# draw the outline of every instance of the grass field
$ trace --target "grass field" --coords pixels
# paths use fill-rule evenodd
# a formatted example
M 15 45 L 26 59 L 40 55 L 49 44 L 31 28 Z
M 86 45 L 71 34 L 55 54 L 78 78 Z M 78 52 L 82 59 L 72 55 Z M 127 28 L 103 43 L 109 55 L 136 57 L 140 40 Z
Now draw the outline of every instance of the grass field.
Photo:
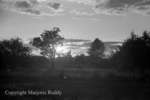
M 97 79 L 95 78 L 91 79 L 77 78 L 69 78 L 63 79 L 65 78 L 60 77 L 40 76 L 19 75 L 16 76 L 14 75 L 7 76 L 3 77 L 1 75 L 0 85 L 1 91 L 1 95 L 5 96 L 7 100 L 8 99 L 13 100 L 11 99 L 18 100 L 34 100 L 32 99 L 39 100 L 149 100 L 150 98 L 150 83 L 148 82 L 142 82 L 134 80 L 129 80 L 121 78 L 106 78 L 100 79 L 102 78 Z M 24 90 L 26 91 L 30 90 L 39 91 L 45 91 L 52 90 L 52 91 L 56 90 L 61 92 L 63 94 L 59 95 L 34 95 L 14 96 L 6 95 L 5 92 L 7 90 L 16 91 L 20 91 Z

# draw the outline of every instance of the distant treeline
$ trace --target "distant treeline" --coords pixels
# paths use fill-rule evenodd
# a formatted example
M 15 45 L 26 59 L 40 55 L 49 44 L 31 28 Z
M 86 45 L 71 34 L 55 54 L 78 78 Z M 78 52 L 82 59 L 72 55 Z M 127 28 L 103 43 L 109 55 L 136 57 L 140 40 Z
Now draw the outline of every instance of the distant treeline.
M 33 56 L 31 53 L 31 48 L 24 45 L 24 44 L 20 38 L 15 38 L 7 40 L 1 40 L 0 43 L 0 50 L 1 64 L 1 68 L 0 66 L 1 73 L 6 72 L 12 71 L 20 68 L 20 69 L 43 68 L 47 69 L 48 70 L 52 70 L 56 68 L 87 68 L 97 68 L 102 69 L 100 68 L 111 69 L 115 69 L 119 71 L 135 73 L 145 77 L 150 76 L 150 65 L 149 61 L 150 57 L 150 32 L 144 31 L 141 37 L 132 32 L 130 37 L 126 39 L 123 43 L 124 44 L 118 48 L 120 49 L 109 58 L 105 59 L 103 57 L 105 47 L 103 42 L 97 38 L 93 41 L 88 51 L 89 56 L 82 55 L 74 57 L 72 57 L 70 53 L 69 53 L 63 57 L 57 57 L 59 58 L 55 58 L 56 52 L 55 46 L 62 43 L 62 41 L 64 38 L 59 35 L 60 29 L 56 27 L 51 30 L 47 30 L 42 33 L 39 37 L 35 37 L 30 43 L 32 45 L 40 49 L 43 56 Z

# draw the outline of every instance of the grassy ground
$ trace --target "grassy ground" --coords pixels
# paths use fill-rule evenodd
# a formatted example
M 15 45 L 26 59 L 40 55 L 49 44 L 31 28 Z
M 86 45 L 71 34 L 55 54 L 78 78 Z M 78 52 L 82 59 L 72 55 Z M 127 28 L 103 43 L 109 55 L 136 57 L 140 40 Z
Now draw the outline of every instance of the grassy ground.
M 87 79 L 81 78 L 66 78 L 58 76 L 59 77 L 49 76 L 47 75 L 48 73 L 43 74 L 43 75 L 36 73 L 38 75 L 30 75 L 30 74 L 26 72 L 26 74 L 9 74 L 2 76 L 1 74 L 0 83 L 1 95 L 5 96 L 7 100 L 8 99 L 21 100 L 25 99 L 26 100 L 30 99 L 33 100 L 33 99 L 40 100 L 149 100 L 150 98 L 150 83 L 148 82 L 143 82 L 121 78 L 116 78 L 112 77 L 106 78 L 91 78 Z M 26 90 L 24 91 L 31 90 L 42 91 L 53 90 L 51 91 L 57 90 L 61 92 L 63 94 L 59 95 L 40 95 L 36 96 L 34 95 L 30 96 L 26 95 L 22 96 L 9 96 L 4 93 L 5 90 L 13 90 L 11 91 L 18 90 Z

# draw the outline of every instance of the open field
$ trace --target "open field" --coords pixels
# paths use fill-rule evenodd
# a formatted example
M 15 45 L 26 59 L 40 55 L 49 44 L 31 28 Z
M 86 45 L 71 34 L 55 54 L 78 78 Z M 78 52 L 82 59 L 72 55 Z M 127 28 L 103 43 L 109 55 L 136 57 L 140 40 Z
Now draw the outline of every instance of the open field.
M 63 79 L 65 78 L 44 76 L 39 77 L 27 76 L 15 76 L 17 77 L 11 76 L 7 77 L 7 79 L 5 75 L 5 78 L 1 76 L 1 80 L 0 84 L 1 94 L 2 95 L 12 100 L 13 98 L 16 100 L 25 99 L 31 99 L 31 100 L 36 98 L 36 100 L 149 100 L 150 98 L 150 84 L 148 81 L 147 83 L 130 80 L 120 79 L 87 79 L 71 78 Z M 7 90 L 13 90 L 11 91 L 18 90 L 23 90 L 27 91 L 29 90 L 40 91 L 57 90 L 61 92 L 63 94 L 59 95 L 40 95 L 36 96 L 34 95 L 30 96 L 26 95 L 22 96 L 5 96 L 7 95 L 3 92 Z

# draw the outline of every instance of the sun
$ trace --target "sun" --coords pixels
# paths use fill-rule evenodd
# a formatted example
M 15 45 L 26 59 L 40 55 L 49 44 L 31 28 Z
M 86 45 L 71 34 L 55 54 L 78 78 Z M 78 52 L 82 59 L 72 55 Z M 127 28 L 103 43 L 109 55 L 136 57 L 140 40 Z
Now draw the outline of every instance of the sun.
M 65 54 L 69 52 L 69 49 L 65 46 L 61 46 L 59 44 L 56 48 L 56 53 L 59 54 Z

